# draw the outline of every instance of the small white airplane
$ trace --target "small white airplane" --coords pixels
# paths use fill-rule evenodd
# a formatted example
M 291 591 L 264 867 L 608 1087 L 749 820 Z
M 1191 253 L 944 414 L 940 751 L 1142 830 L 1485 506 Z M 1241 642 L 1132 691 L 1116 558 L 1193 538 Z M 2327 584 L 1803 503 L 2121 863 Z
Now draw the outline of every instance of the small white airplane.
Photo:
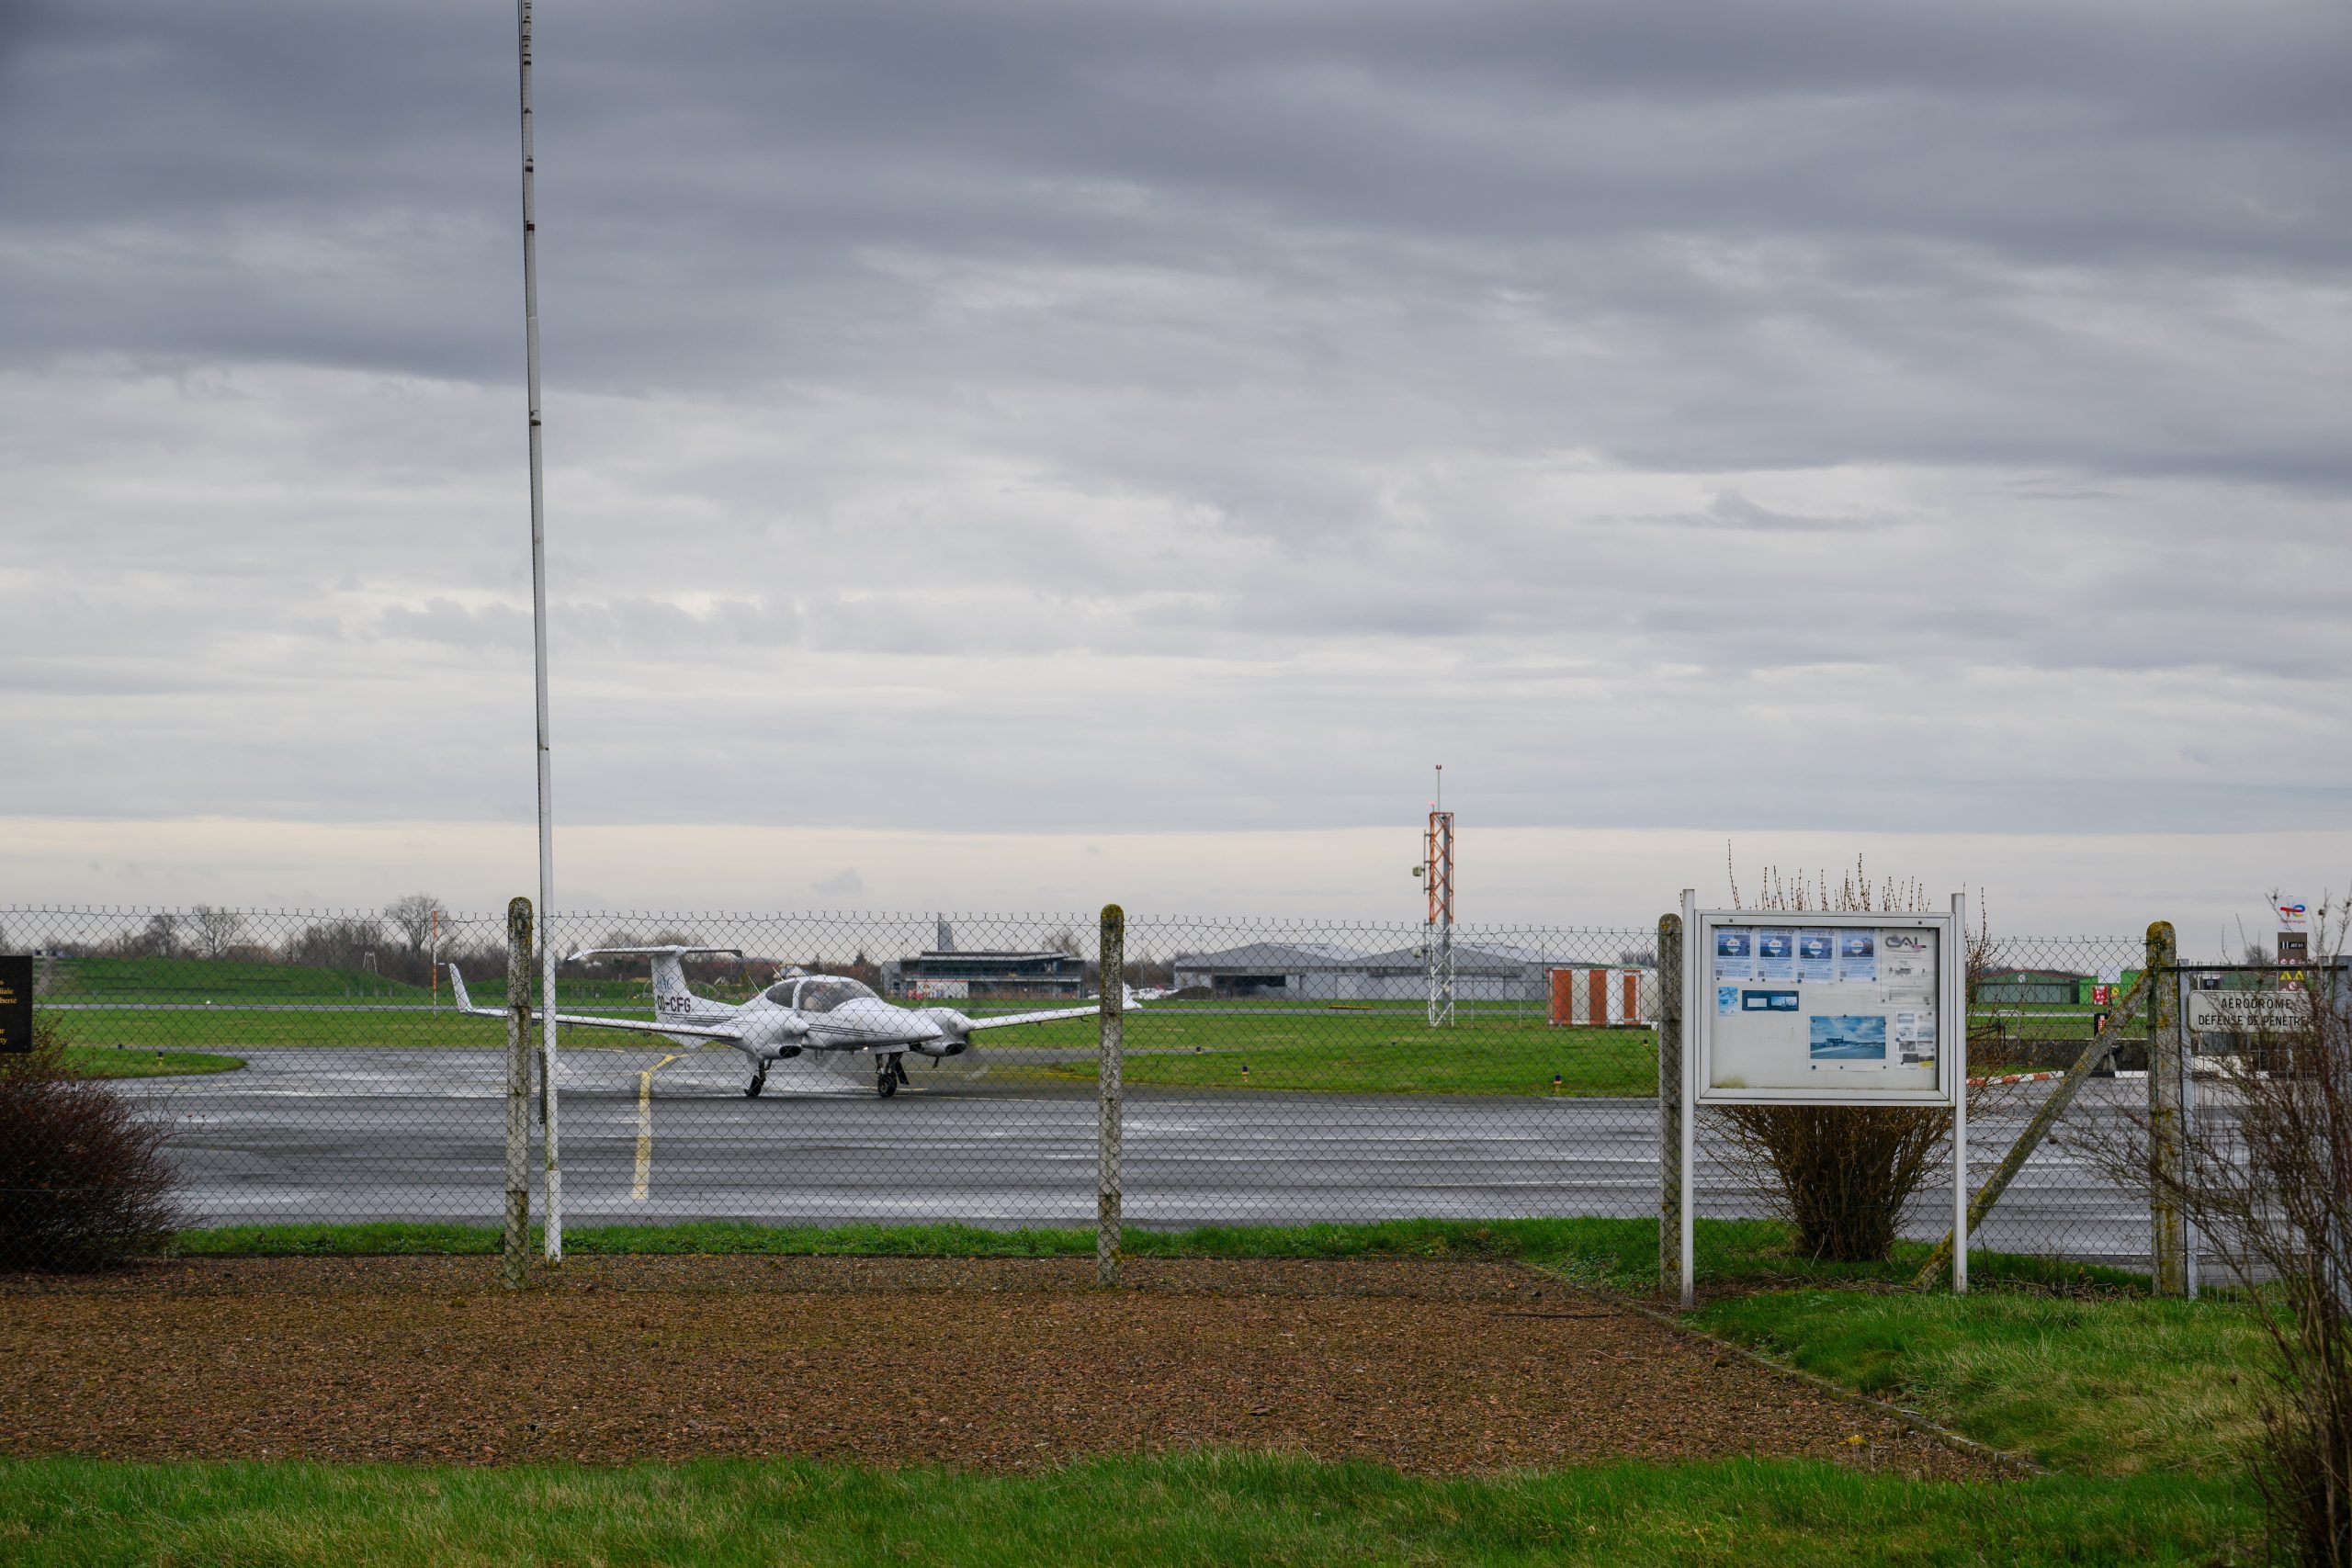
M 903 1009 L 893 1005 L 854 978 L 791 972 L 741 1005 L 699 997 L 688 988 L 681 960 L 692 954 L 742 955 L 740 950 L 671 945 L 588 950 L 572 953 L 567 962 L 604 956 L 643 956 L 650 958 L 656 1017 L 650 1020 L 557 1012 L 558 1023 L 661 1034 L 692 1050 L 723 1042 L 746 1055 L 752 1066 L 746 1097 L 761 1095 L 770 1064 L 810 1053 L 870 1053 L 876 1064 L 876 1093 L 886 1099 L 908 1081 L 902 1059 L 909 1051 L 936 1059 L 962 1055 L 978 1031 L 1097 1015 L 1097 1006 L 972 1018 L 950 1008 Z M 504 1018 L 505 1010 L 473 1006 L 456 964 L 449 965 L 458 1011 L 475 1016 Z M 1123 987 L 1123 1010 L 1136 1010 L 1133 987 Z

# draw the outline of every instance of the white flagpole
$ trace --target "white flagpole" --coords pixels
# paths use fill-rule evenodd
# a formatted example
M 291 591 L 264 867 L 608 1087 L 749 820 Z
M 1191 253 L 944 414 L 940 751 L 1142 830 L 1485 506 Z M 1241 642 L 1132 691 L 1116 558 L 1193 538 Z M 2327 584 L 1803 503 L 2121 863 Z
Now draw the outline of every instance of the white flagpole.
M 522 171 L 523 243 L 527 373 L 528 440 L 537 732 L 536 754 L 538 847 L 538 931 L 542 961 L 541 1043 L 546 1258 L 559 1264 L 562 1256 L 562 1217 L 559 1145 L 559 1095 L 557 1091 L 556 943 L 553 928 L 551 797 L 542 470 L 542 428 L 539 332 L 537 315 L 531 0 L 517 0 Z

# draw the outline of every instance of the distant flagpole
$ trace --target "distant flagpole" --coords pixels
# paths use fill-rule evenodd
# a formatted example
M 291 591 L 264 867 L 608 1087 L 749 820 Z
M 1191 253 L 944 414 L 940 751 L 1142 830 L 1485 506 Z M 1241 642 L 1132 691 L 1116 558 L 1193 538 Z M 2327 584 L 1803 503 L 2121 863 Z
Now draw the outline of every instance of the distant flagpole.
M 522 208 L 528 418 L 528 449 L 537 732 L 536 748 L 538 850 L 538 929 L 542 964 L 541 1004 L 541 1053 L 546 1258 L 560 1264 L 562 1255 L 562 1215 L 559 1148 L 559 1096 L 557 1092 L 556 960 L 553 921 L 553 874 L 546 585 L 545 581 L 540 352 L 537 311 L 531 0 L 517 0 L 522 171 Z

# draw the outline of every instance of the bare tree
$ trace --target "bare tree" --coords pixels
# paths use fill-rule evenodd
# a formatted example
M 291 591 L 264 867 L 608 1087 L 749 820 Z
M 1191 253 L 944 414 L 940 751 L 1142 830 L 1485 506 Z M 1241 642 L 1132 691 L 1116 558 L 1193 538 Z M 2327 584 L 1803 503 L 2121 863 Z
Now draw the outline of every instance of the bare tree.
M 2118 1127 L 2076 1131 L 2064 1141 L 2120 1179 L 2177 1206 L 2229 1270 L 2252 1287 L 2244 1295 L 2265 1329 L 2272 1354 L 2256 1479 L 2265 1499 L 2276 1544 L 2288 1560 L 2315 1568 L 2352 1568 L 2352 988 L 2333 962 L 2316 966 L 2312 990 L 2280 993 L 2284 1027 L 2249 1032 L 2236 1054 L 2204 1058 L 2220 1081 L 2202 1090 L 2200 1113 L 2177 1133 L 2177 1162 L 2160 1162 L 2145 1111 L 2128 1113 Z M 2328 910 L 2323 904 L 2317 949 L 2341 954 L 2344 914 L 2338 908 L 2331 943 Z
M 165 912 L 157 912 L 151 916 L 146 924 L 136 931 L 125 933 L 119 942 L 119 950 L 127 956 L 169 957 L 177 955 L 182 948 L 178 916 Z
M 436 917 L 443 915 L 443 907 L 438 899 L 429 894 L 413 893 L 392 899 L 382 910 L 383 915 L 400 933 L 412 955 L 424 955 L 433 939 Z
M 366 956 L 379 947 L 382 932 L 377 921 L 344 919 L 309 924 L 285 947 L 287 961 L 329 968 L 359 969 Z
M 237 912 L 203 904 L 194 906 L 187 919 L 198 946 L 207 958 L 219 959 L 243 938 L 246 926 L 245 918 Z
M 1081 956 L 1081 948 L 1078 938 L 1071 929 L 1065 926 L 1046 940 L 1045 949 L 1072 957 Z

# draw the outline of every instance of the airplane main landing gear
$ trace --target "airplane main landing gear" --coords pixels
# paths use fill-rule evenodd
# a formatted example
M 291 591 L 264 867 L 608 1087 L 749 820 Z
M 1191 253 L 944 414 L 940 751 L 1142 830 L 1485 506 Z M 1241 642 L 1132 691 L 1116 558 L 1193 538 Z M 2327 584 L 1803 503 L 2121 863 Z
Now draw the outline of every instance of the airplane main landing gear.
M 758 1098 L 763 1089 L 766 1075 L 765 1066 L 762 1066 L 753 1074 L 744 1092 L 746 1098 Z
M 881 1058 L 877 1070 L 876 1092 L 878 1097 L 888 1098 L 895 1094 L 898 1088 L 908 1081 L 902 1057 L 897 1055 Z

